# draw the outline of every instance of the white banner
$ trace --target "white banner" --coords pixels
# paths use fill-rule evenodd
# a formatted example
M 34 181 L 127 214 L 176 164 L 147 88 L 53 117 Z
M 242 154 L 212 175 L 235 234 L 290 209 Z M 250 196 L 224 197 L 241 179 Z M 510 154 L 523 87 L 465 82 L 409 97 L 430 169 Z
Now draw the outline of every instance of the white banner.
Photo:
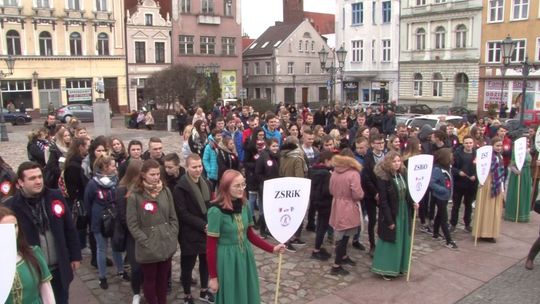
M 302 223 L 308 207 L 311 187 L 311 179 L 291 177 L 285 177 L 268 180 L 264 182 L 263 201 L 263 209 L 267 227 L 274 238 L 281 243 L 287 242 L 295 233 Z
M 536 133 L 535 142 L 535 146 L 537 151 L 540 152 L 540 126 L 539 126 Z
M 521 171 L 522 168 L 524 163 L 527 151 L 526 146 L 527 145 L 526 141 L 526 137 L 521 137 L 514 142 L 514 146 L 515 160 L 517 168 Z
M 16 241 L 16 234 L 14 224 L 0 224 L 0 240 L 2 240 L 2 250 L 0 250 L 0 261 L 2 261 L 2 270 L 0 273 L 0 303 L 5 303 L 10 293 L 14 278 L 16 270 L 16 260 L 17 256 Z
M 433 155 L 421 154 L 422 155 L 417 155 L 408 159 L 408 166 L 407 170 L 408 184 L 409 192 L 411 197 L 415 203 L 419 203 L 422 198 L 427 190 L 430 180 L 432 172 L 433 164 Z
M 491 164 L 492 160 L 493 146 L 484 146 L 476 149 L 476 168 L 477 176 L 479 183 L 483 186 L 490 172 Z

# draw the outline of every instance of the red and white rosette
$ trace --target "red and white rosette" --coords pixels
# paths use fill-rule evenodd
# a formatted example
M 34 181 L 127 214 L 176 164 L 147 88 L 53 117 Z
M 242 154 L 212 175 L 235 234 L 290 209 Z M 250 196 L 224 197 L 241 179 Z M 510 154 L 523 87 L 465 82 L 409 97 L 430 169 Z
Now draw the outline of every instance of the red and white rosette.
M 158 207 L 156 202 L 154 201 L 143 201 L 142 208 L 146 211 L 152 214 L 155 214 L 157 211 Z
M 12 186 L 11 182 L 7 181 L 5 181 L 0 184 L 0 191 L 3 195 L 7 195 L 10 191 L 12 187 Z
M 53 200 L 52 205 L 51 203 L 53 213 L 57 218 L 61 218 L 65 213 L 65 206 L 62 201 L 58 200 Z

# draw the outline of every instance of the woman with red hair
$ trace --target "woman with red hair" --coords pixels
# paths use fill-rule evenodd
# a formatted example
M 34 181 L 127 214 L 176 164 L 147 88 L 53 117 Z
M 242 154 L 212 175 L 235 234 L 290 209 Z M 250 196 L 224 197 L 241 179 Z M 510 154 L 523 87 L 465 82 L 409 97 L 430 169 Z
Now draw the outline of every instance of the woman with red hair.
M 210 280 L 209 288 L 217 292 L 215 299 L 216 304 L 232 303 L 243 304 L 255 304 L 260 303 L 260 295 L 258 278 L 254 255 L 250 242 L 265 251 L 271 253 L 284 253 L 285 245 L 281 244 L 273 246 L 259 237 L 253 230 L 253 219 L 246 204 L 245 190 L 246 184 L 244 176 L 238 171 L 230 169 L 225 171 L 221 179 L 217 197 L 213 202 L 213 206 L 208 210 L 207 245 L 207 256 Z

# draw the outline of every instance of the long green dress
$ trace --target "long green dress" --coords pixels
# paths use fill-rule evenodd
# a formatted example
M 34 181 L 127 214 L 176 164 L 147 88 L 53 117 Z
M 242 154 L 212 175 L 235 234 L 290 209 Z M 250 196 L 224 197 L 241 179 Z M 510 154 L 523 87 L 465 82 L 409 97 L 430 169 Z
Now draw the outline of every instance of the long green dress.
M 510 176 L 508 184 L 508 189 L 506 198 L 504 219 L 510 221 L 516 221 L 516 211 L 518 199 L 518 190 L 519 192 L 519 208 L 517 215 L 518 222 L 529 222 L 530 218 L 532 188 L 531 165 L 531 156 L 528 152 L 527 154 L 522 168 L 520 181 L 518 175 L 510 171 Z M 511 165 L 515 166 L 515 157 L 513 153 Z M 519 180 L 521 185 L 517 184 Z
M 52 280 L 52 276 L 49 270 L 43 254 L 41 248 L 37 246 L 33 246 L 32 249 L 34 254 L 37 259 L 41 273 L 41 278 L 36 277 L 37 274 L 25 260 L 21 260 L 17 262 L 14 280 L 11 291 L 5 304 L 41 304 L 42 300 L 40 294 L 39 284 Z
M 405 181 L 401 178 L 393 178 L 394 185 L 398 191 L 399 205 L 395 223 L 396 234 L 396 238 L 395 242 L 387 242 L 379 238 L 376 245 L 372 265 L 371 271 L 377 274 L 392 276 L 397 276 L 401 274 L 405 274 L 407 271 L 409 260 L 409 255 L 411 243 L 411 238 L 409 224 L 409 209 L 406 200 L 407 191 Z
M 249 214 L 248 206 L 244 205 L 241 212 L 229 214 L 214 206 L 208 210 L 208 227 L 207 231 L 208 235 L 218 238 L 217 251 L 217 272 L 219 287 L 216 297 L 215 304 L 256 304 L 260 303 L 260 296 L 258 276 L 254 255 L 251 244 L 247 238 L 247 230 L 248 226 L 253 225 L 252 218 Z

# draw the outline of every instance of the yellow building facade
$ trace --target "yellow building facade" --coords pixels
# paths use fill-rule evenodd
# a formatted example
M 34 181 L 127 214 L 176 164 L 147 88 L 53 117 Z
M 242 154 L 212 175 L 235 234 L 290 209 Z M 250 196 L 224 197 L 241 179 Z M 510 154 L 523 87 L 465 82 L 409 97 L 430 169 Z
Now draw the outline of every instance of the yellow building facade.
M 527 57 L 530 64 L 540 65 L 540 0 L 483 0 L 482 29 L 482 44 L 480 66 L 479 97 L 478 111 L 486 111 L 491 104 L 495 104 L 500 108 L 503 103 L 509 110 L 520 102 L 523 87 L 522 82 L 521 64 Z M 527 80 L 525 101 L 527 109 L 540 110 L 540 70 L 531 72 Z M 510 65 L 506 70 L 503 66 L 501 47 L 500 42 L 509 35 L 515 43 L 515 49 Z
M 7 71 L 5 59 L 10 55 L 16 60 L 13 74 L 2 79 L 2 94 L 4 106 L 11 101 L 19 108 L 23 102 L 26 109 L 46 113 L 50 102 L 57 108 L 63 105 L 77 103 L 85 103 L 90 104 L 98 98 L 108 99 L 113 112 L 122 112 L 127 110 L 126 70 L 124 32 L 124 1 L 112 0 L 9 0 L 0 2 L 0 69 Z

